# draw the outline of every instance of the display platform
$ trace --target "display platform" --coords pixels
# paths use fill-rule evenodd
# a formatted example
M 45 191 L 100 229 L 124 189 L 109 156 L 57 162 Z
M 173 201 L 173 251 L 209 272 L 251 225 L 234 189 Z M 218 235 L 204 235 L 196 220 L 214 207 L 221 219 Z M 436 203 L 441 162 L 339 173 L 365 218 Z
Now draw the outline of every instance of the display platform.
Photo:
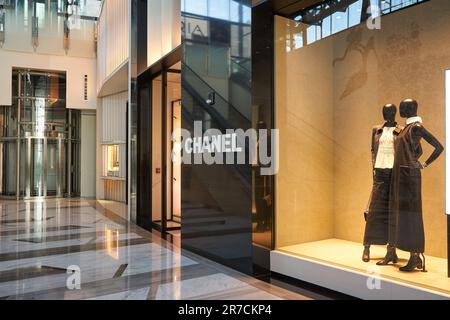
M 387 248 L 380 246 L 371 246 L 371 263 L 364 263 L 361 259 L 363 248 L 362 244 L 338 239 L 327 239 L 329 240 L 318 241 L 280 248 L 271 252 L 271 270 L 275 272 L 363 299 L 450 299 L 450 280 L 447 274 L 447 259 L 428 257 L 426 261 L 428 272 L 424 273 L 420 271 L 405 273 L 400 272 L 396 266 L 389 266 L 377 267 L 376 262 L 384 257 Z M 398 251 L 400 260 L 398 265 L 402 266 L 406 264 L 409 257 L 409 253 Z

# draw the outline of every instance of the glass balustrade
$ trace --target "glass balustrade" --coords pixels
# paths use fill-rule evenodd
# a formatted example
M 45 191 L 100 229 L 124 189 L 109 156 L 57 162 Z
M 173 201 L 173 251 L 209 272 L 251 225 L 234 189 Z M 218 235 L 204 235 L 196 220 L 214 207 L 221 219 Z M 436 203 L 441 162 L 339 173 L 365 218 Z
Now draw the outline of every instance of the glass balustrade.
M 77 57 L 95 57 L 95 33 L 97 21 L 101 6 L 101 1 L 95 0 L 78 1 L 71 4 L 65 0 L 50 0 L 46 1 L 24 0 L 9 0 L 4 3 L 0 12 L 0 41 L 3 49 L 24 52 L 35 52 L 43 54 L 66 55 Z

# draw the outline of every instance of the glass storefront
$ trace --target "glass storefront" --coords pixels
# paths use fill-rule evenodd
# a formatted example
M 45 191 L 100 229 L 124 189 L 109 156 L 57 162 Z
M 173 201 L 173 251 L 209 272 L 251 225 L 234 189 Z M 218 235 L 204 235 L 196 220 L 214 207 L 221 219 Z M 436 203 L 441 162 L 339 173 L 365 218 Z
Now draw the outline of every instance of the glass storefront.
M 216 129 L 223 133 L 232 128 L 250 129 L 253 125 L 251 99 L 251 0 L 199 1 L 182 0 L 181 5 L 181 36 L 184 43 L 155 62 L 148 58 L 159 51 L 144 54 L 145 48 L 138 52 L 138 62 L 137 135 L 138 180 L 137 189 L 137 222 L 142 227 L 181 235 L 181 246 L 249 273 L 252 269 L 252 213 L 255 217 L 257 212 L 252 212 L 252 171 L 250 165 L 195 165 L 178 161 L 172 161 L 174 157 L 181 157 L 181 153 L 172 152 L 182 141 L 181 136 L 171 136 L 178 128 L 194 136 L 194 122 L 202 122 L 201 131 Z M 139 56 L 143 56 L 146 63 L 139 63 Z M 141 38 L 148 39 L 147 34 Z
M 372 5 L 384 3 L 377 15 L 365 16 L 368 1 L 346 1 L 346 6 L 331 2 L 298 13 L 290 18 L 275 16 L 275 110 L 276 126 L 280 131 L 280 171 L 276 178 L 276 226 L 275 241 L 276 251 L 304 260 L 315 261 L 353 272 L 367 273 L 370 268 L 384 279 L 446 294 L 450 294 L 450 280 L 448 276 L 446 194 L 446 161 L 442 152 L 446 136 L 446 94 L 449 84 L 445 81 L 450 67 L 450 2 L 446 0 L 398 2 L 387 8 L 384 1 L 373 1 Z
M 182 128 L 187 130 L 194 137 L 212 128 L 225 135 L 227 129 L 238 128 L 245 130 L 256 126 L 257 120 L 252 117 L 251 84 L 252 73 L 251 58 L 251 0 L 208 0 L 194 1 L 184 0 L 181 2 L 183 51 L 182 62 Z M 253 175 L 251 166 L 247 164 L 207 164 L 203 162 L 197 164 L 183 163 L 181 167 L 182 223 L 182 246 L 209 258 L 250 274 L 253 270 L 252 251 L 252 227 L 256 229 L 257 221 L 256 206 L 252 209 L 252 200 L 254 193 L 252 186 Z M 259 228 L 257 241 L 264 238 L 265 229 Z M 202 128 L 195 130 L 195 123 L 202 123 Z

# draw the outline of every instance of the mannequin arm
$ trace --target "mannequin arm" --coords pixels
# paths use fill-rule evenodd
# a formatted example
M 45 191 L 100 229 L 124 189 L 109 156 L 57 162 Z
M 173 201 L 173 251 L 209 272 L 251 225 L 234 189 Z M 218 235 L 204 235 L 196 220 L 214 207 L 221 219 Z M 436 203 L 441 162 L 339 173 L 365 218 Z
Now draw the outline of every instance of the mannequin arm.
M 372 166 L 375 166 L 376 159 L 375 150 L 375 137 L 377 129 L 375 128 L 374 127 L 372 131 L 371 148 L 372 162 Z
M 426 129 L 422 126 L 417 126 L 414 130 L 414 135 L 418 137 L 420 142 L 420 138 L 422 138 L 432 146 L 433 146 L 435 150 L 433 152 L 423 165 L 424 167 L 428 167 L 430 165 L 443 153 L 444 149 L 443 145 Z

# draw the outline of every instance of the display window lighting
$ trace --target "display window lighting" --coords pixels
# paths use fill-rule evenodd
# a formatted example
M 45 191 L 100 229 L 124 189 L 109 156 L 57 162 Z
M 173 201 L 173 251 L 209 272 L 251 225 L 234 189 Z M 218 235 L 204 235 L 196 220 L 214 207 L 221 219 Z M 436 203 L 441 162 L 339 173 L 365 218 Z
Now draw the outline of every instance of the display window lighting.
M 445 81 L 446 85 L 445 86 L 446 90 L 445 94 L 446 112 L 446 150 L 449 150 L 450 146 L 450 89 L 450 70 L 446 70 L 445 77 Z M 446 152 L 446 213 L 450 215 L 450 152 Z

